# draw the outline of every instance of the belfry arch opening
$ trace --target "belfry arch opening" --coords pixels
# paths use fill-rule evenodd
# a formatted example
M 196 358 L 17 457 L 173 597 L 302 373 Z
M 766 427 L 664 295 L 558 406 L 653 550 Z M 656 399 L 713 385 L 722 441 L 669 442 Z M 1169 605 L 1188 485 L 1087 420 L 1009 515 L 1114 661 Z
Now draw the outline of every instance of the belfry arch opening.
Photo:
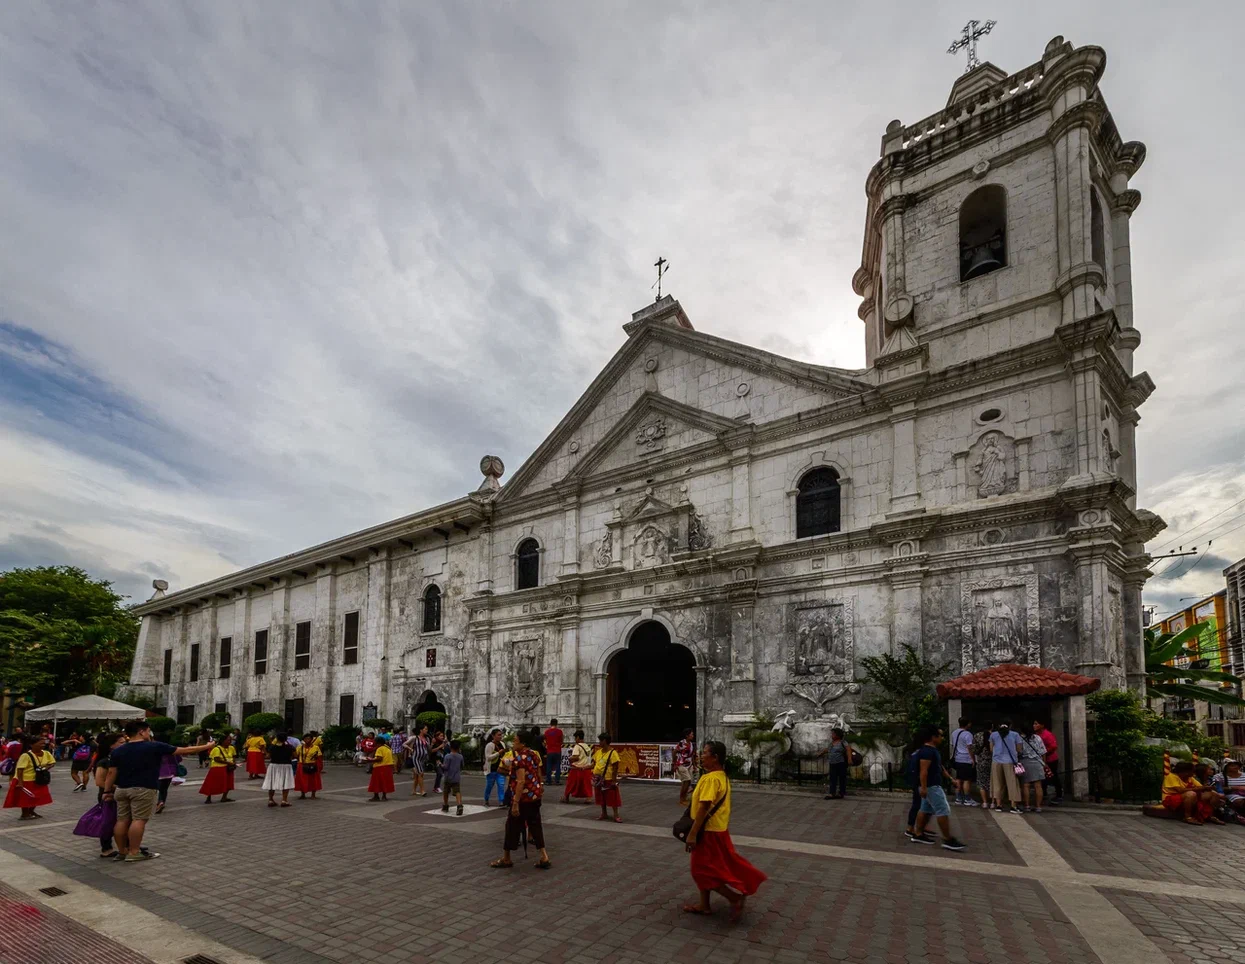
M 641 623 L 631 634 L 624 649 L 614 655 L 607 665 L 607 687 L 606 726 L 614 741 L 648 743 L 677 741 L 684 729 L 696 726 L 696 681 L 695 658 L 688 648 L 672 641 L 666 627 L 657 621 Z

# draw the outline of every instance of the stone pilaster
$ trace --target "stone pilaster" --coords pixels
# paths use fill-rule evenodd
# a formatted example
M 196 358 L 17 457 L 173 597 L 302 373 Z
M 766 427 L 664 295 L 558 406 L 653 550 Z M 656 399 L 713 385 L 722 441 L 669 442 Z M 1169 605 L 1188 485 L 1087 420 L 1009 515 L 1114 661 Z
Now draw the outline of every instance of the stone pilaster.
M 323 727 L 332 721 L 334 698 L 333 683 L 335 676 L 333 668 L 342 664 L 342 653 L 337 632 L 337 578 L 333 564 L 327 563 L 318 568 L 315 584 L 315 608 L 312 629 L 312 645 L 311 666 L 325 666 L 325 682 L 323 718 L 313 719 L 308 715 L 308 725 Z
M 249 587 L 243 587 L 235 591 L 232 660 L 230 686 L 230 712 L 240 714 L 242 703 L 249 700 L 254 672 L 254 641 L 252 631 L 252 604 Z M 235 721 L 239 726 L 242 721 L 240 717 Z
M 917 460 L 915 430 L 917 412 L 915 401 L 904 401 L 894 406 L 890 419 L 893 439 L 891 498 L 891 512 L 905 512 L 918 508 L 920 504 L 920 495 L 917 471 Z
M 580 623 L 580 617 L 576 616 L 559 619 L 557 624 L 560 642 L 560 654 L 558 672 L 558 690 L 556 703 L 552 706 L 550 716 L 555 713 L 563 724 L 579 722 Z
M 364 643 L 360 658 L 363 679 L 378 687 L 378 692 L 360 694 L 356 698 L 361 706 L 374 698 L 380 715 L 385 716 L 392 710 L 389 704 L 390 678 L 389 629 L 391 578 L 391 562 L 388 548 L 381 547 L 373 551 L 367 566 L 367 598 Z
M 1142 199 L 1139 191 L 1133 190 L 1121 190 L 1114 199 L 1111 210 L 1113 253 L 1113 272 L 1115 292 L 1115 313 L 1122 330 L 1116 353 L 1128 374 L 1133 375 L 1133 353 L 1140 343 L 1140 334 L 1133 325 L 1133 301 L 1130 240 L 1130 219 Z
M 751 517 L 751 454 L 747 447 L 732 451 L 730 461 L 732 473 L 732 525 L 730 542 L 735 543 L 751 543 L 754 539 Z

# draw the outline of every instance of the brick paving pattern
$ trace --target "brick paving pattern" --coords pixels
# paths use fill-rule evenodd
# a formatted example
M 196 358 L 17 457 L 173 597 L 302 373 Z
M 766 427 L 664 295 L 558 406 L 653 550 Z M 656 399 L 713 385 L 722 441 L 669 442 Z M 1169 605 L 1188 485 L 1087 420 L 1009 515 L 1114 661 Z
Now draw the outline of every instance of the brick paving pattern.
M 1210 961 L 1225 964 L 1245 964 L 1245 932 L 1239 924 L 1245 917 L 1245 908 L 1208 901 L 1157 895 L 1150 895 L 1104 889 L 1104 893 L 1121 912 L 1162 950 L 1174 964 L 1205 964 Z
M 149 959 L 135 955 L 132 951 L 76 923 L 68 917 L 35 904 L 18 891 L 0 882 L 0 961 L 4 964 L 151 964 Z M 67 909 L 72 914 L 72 893 L 57 899 L 69 901 Z
M 695 896 L 684 852 L 667 830 L 679 812 L 675 786 L 624 786 L 624 834 L 594 823 L 595 808 L 545 804 L 553 871 L 536 871 L 535 853 L 508 872 L 486 866 L 499 855 L 503 817 L 499 810 L 453 820 L 430 813 L 440 798 L 410 799 L 405 784 L 390 804 L 367 804 L 362 771 L 335 765 L 325 774 L 328 793 L 285 810 L 265 808 L 263 794 L 242 784 L 235 804 L 204 806 L 194 787 L 174 788 L 167 811 L 150 822 L 147 842 L 164 855 L 158 861 L 132 866 L 99 861 L 94 841 L 71 836 L 73 821 L 95 801 L 92 794 L 68 794 L 67 774 L 55 775 L 53 804 L 42 824 L 18 827 L 0 814 L 0 846 L 223 943 L 275 963 L 493 961 L 603 962 L 736 961 L 785 962 L 844 960 L 881 964 L 1093 962 L 1099 960 L 1041 883 L 1025 878 L 1023 857 L 1008 839 L 1006 820 L 1026 820 L 1077 870 L 1132 875 L 1129 860 L 1169 879 L 1205 882 L 1205 864 L 1187 874 L 1177 853 L 1180 828 L 1137 817 L 1063 813 L 999 820 L 979 810 L 953 809 L 953 823 L 971 849 L 961 856 L 908 843 L 902 835 L 906 800 L 867 795 L 826 803 L 818 795 L 736 791 L 732 833 L 797 843 L 793 850 L 740 847 L 770 877 L 738 926 L 729 925 L 724 904 L 709 919 L 683 914 L 679 906 Z M 888 856 L 889 863 L 842 859 L 798 851 L 798 842 L 834 845 Z M 1112 900 L 1141 928 L 1149 905 L 1129 893 Z M 894 854 L 946 857 L 945 869 L 895 863 Z M 1245 857 L 1245 832 L 1217 829 L 1220 845 Z M 1201 918 L 1225 920 L 1245 912 L 1240 904 L 1226 904 Z M 471 802 L 482 794 L 482 779 L 466 776 L 463 797 Z M 980 869 L 957 873 L 954 861 Z M 997 876 L 981 860 L 1000 866 Z

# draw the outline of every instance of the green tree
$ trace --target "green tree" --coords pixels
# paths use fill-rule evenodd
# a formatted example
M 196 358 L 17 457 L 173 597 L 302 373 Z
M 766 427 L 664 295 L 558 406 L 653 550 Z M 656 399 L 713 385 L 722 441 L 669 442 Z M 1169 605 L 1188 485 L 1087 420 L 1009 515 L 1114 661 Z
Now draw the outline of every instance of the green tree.
M 1245 706 L 1245 701 L 1236 691 L 1196 685 L 1201 682 L 1225 682 L 1234 684 L 1239 691 L 1243 681 L 1229 673 L 1214 669 L 1195 668 L 1199 655 L 1195 648 L 1189 648 L 1190 643 L 1196 644 L 1203 631 L 1209 626 L 1208 622 L 1199 622 L 1175 634 L 1161 632 L 1157 626 L 1145 630 L 1145 668 L 1147 695 L 1189 699 L 1224 705 Z M 1190 665 L 1174 666 L 1168 663 L 1180 657 L 1186 658 Z
M 112 696 L 118 683 L 126 678 L 134 653 L 140 621 L 123 606 L 124 597 L 114 591 L 107 580 L 94 580 L 82 569 L 66 566 L 17 568 L 0 574 L 0 683 L 39 704 L 85 694 Z
M 911 744 L 918 729 L 925 724 L 943 725 L 945 716 L 935 692 L 936 683 L 950 670 L 950 663 L 934 663 L 927 660 L 910 645 L 904 644 L 900 657 L 885 653 L 860 658 L 868 688 L 866 697 L 860 704 L 860 714 L 868 721 L 855 736 L 854 742 L 862 746 L 886 744 L 893 746 L 907 746 Z

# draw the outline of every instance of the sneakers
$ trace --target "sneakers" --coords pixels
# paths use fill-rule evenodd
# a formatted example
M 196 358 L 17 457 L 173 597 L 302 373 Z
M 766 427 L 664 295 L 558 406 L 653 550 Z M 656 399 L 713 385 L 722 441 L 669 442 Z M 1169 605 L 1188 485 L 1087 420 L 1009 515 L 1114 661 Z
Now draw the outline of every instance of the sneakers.
M 980 804 L 970 799 L 966 799 L 963 805 L 967 807 L 973 808 L 981 806 Z
M 462 805 L 458 805 L 456 811 L 456 815 L 460 816 L 464 814 L 464 809 Z
M 958 852 L 966 849 L 966 846 L 957 838 L 953 837 L 942 841 L 941 847 L 946 850 Z
M 937 842 L 933 836 L 927 833 L 923 833 L 919 835 L 911 835 L 910 840 L 915 843 L 919 843 L 927 845 L 935 845 Z
M 1036 808 L 1031 808 L 1031 812 L 1038 813 L 1036 814 L 1041 814 L 1043 811 L 1041 807 L 1034 807 Z
M 449 806 L 447 805 L 443 805 L 441 809 L 442 814 L 443 813 L 448 813 L 449 811 Z
M 1018 815 L 1023 814 L 1024 811 L 1019 807 L 1013 806 L 1009 812 L 1013 814 L 1017 814 Z

